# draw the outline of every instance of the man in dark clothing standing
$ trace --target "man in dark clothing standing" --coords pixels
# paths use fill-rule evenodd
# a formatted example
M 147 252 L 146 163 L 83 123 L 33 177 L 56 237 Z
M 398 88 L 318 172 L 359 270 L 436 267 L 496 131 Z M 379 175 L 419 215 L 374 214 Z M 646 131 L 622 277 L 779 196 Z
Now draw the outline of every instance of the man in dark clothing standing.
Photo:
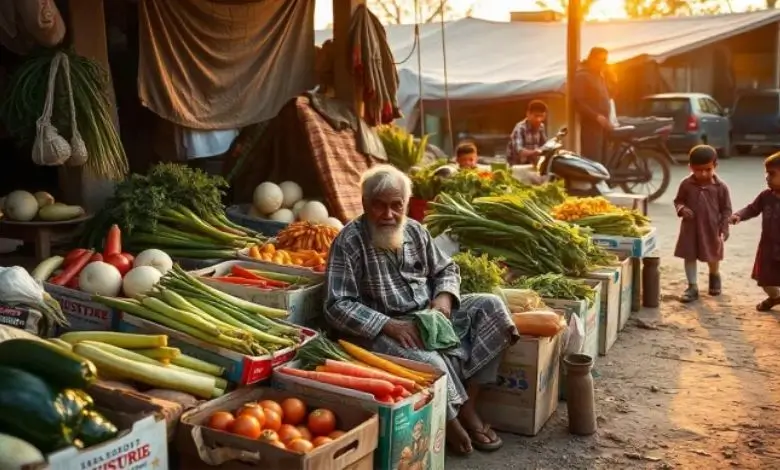
M 606 49 L 599 47 L 594 47 L 590 51 L 587 59 L 582 63 L 575 76 L 574 85 L 574 102 L 580 118 L 580 132 L 581 152 L 584 157 L 599 162 L 603 162 L 606 148 L 606 133 L 613 128 L 609 120 L 610 110 L 610 96 L 604 74 L 607 65 L 608 53 Z

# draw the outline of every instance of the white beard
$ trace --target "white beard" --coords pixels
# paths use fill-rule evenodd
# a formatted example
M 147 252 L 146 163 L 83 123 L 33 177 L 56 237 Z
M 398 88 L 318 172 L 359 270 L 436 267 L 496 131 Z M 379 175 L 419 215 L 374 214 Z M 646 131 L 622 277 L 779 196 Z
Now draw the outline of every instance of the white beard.
M 369 231 L 371 235 L 372 244 L 378 249 L 391 250 L 398 250 L 403 246 L 404 232 L 406 221 L 405 217 L 397 226 L 378 226 L 373 224 L 369 224 Z

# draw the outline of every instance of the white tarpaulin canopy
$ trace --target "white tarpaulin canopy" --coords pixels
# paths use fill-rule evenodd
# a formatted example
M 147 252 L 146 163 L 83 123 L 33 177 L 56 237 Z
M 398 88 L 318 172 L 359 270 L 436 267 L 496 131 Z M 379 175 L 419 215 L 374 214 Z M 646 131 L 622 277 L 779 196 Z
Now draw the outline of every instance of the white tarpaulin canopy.
M 566 23 L 510 22 L 494 22 L 470 18 L 445 23 L 444 32 L 446 44 L 448 97 L 453 100 L 484 100 L 562 92 L 566 76 Z M 609 49 L 611 63 L 617 63 L 643 56 L 659 61 L 780 20 L 780 10 L 767 10 L 757 12 L 648 20 L 624 20 L 583 24 L 581 41 L 583 57 L 594 45 Z M 422 73 L 418 74 L 417 53 L 414 49 L 414 25 L 386 25 L 388 39 L 397 63 L 409 58 L 398 66 L 400 80 L 398 99 L 404 116 L 410 116 L 421 96 L 426 100 L 445 99 L 441 24 L 421 25 L 420 34 Z M 316 43 L 320 44 L 332 36 L 331 30 L 315 31 Z M 418 80 L 418 75 L 422 75 L 422 94 Z

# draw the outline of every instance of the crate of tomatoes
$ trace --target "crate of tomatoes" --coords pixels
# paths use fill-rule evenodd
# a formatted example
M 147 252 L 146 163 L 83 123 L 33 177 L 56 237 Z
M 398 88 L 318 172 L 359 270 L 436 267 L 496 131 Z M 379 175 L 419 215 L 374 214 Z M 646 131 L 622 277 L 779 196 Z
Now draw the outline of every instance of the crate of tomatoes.
M 378 440 L 378 419 L 376 413 L 346 404 L 335 404 L 314 395 L 292 394 L 267 388 L 242 388 L 193 409 L 182 416 L 177 435 L 177 445 L 182 461 L 182 467 L 191 469 L 213 467 L 230 470 L 254 469 L 262 462 L 262 468 L 269 470 L 368 470 L 373 468 L 373 459 Z

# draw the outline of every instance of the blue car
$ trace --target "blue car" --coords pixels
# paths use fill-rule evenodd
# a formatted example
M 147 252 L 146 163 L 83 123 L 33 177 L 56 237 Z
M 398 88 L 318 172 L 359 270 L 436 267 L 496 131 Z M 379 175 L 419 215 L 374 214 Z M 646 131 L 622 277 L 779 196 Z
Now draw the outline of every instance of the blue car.
M 646 116 L 674 118 L 674 125 L 667 142 L 667 146 L 672 153 L 687 153 L 695 145 L 706 144 L 715 147 L 718 151 L 720 158 L 726 158 L 730 155 L 731 145 L 731 124 L 726 110 L 714 99 L 708 95 L 700 93 L 665 93 L 643 97 L 641 105 L 641 115 Z
M 754 146 L 771 147 L 780 147 L 780 90 L 751 90 L 740 93 L 737 98 L 731 115 L 732 131 L 732 141 L 737 152 L 741 154 L 748 154 Z

